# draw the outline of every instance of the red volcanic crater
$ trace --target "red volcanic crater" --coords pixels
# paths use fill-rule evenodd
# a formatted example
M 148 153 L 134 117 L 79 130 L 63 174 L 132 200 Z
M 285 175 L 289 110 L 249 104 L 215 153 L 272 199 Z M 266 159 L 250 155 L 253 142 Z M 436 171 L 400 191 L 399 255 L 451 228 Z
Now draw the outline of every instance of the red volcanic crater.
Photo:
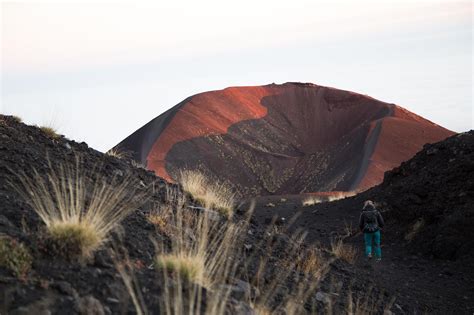
M 440 141 L 454 133 L 394 104 L 385 103 L 361 94 L 310 84 L 286 83 L 254 87 L 235 87 L 198 94 L 187 99 L 151 121 L 117 145 L 119 149 L 133 152 L 134 159 L 146 165 L 158 175 L 168 180 L 175 180 L 180 169 L 195 169 L 203 171 L 218 179 L 232 184 L 241 194 L 250 195 L 283 194 L 298 194 L 303 192 L 364 190 L 381 182 L 385 171 L 389 170 L 410 158 L 425 144 Z

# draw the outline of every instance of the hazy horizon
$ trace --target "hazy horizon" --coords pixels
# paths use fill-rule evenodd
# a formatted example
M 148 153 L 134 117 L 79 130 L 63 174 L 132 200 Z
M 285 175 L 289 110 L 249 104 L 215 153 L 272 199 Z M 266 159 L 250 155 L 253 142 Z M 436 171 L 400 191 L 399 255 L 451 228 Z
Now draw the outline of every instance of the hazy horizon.
M 191 95 L 232 86 L 247 86 L 291 82 L 308 82 L 366 94 L 379 100 L 399 105 L 444 127 L 459 132 L 473 129 L 472 90 L 472 5 L 471 1 L 451 2 L 352 2 L 323 3 L 312 1 L 244 1 L 232 5 L 209 0 L 197 3 L 135 4 L 119 3 L 49 4 L 1 3 L 1 113 L 19 115 L 29 124 L 51 125 L 71 139 L 82 141 L 101 151 L 107 150 L 149 121 Z

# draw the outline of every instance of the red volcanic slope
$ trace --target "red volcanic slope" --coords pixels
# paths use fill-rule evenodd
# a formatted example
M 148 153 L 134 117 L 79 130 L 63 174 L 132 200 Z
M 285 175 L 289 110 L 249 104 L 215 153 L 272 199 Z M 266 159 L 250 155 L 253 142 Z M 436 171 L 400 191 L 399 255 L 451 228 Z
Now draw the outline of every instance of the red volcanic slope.
M 181 108 L 168 125 L 162 132 L 157 140 L 154 144 L 147 158 L 147 166 L 165 179 L 172 180 L 166 171 L 165 164 L 166 156 L 175 143 L 198 137 L 213 135 L 225 134 L 230 126 L 240 121 L 261 118 L 267 114 L 267 109 L 259 104 L 260 99 L 266 95 L 268 95 L 268 91 L 263 87 L 257 87 L 252 89 L 245 89 L 231 88 L 211 93 L 205 93 L 199 94 L 191 98 L 186 105 Z
M 271 85 L 255 87 L 235 87 L 199 94 L 189 98 L 153 120 L 120 143 L 117 147 L 133 152 L 134 158 L 167 180 L 175 179 L 179 169 L 200 169 L 224 181 L 230 182 L 243 194 L 291 194 L 305 192 L 363 190 L 382 182 L 384 172 L 412 157 L 425 143 L 438 142 L 454 133 L 393 104 L 385 103 L 361 94 L 311 84 L 287 83 L 282 85 Z

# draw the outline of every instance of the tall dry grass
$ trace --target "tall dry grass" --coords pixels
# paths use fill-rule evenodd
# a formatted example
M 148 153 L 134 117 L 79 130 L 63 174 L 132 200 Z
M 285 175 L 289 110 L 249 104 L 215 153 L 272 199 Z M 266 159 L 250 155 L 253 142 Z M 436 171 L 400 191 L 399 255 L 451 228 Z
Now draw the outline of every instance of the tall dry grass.
M 139 207 L 146 199 L 145 194 L 137 190 L 137 180 L 131 177 L 115 178 L 108 182 L 106 177 L 96 174 L 100 173 L 100 167 L 89 170 L 83 169 L 81 159 L 77 158 L 75 163 L 54 165 L 49 161 L 49 169 L 44 175 L 33 169 L 29 173 L 21 172 L 16 174 L 19 180 L 19 184 L 11 184 L 21 196 L 33 209 L 45 223 L 48 236 L 52 240 L 59 251 L 67 256 L 78 256 L 86 258 L 106 243 L 110 233 L 129 213 Z
M 131 157 L 131 153 L 120 149 L 118 148 L 112 148 L 106 152 L 106 155 L 114 157 L 120 159 L 130 158 Z
M 341 243 L 337 243 L 338 256 L 323 257 L 324 249 L 304 246 L 305 231 L 298 230 L 289 236 L 284 228 L 275 228 L 274 222 L 270 223 L 258 244 L 252 244 L 253 250 L 249 252 L 243 250 L 248 229 L 248 220 L 239 224 L 226 220 L 216 219 L 204 212 L 186 207 L 186 197 L 173 189 L 166 189 L 166 202 L 157 206 L 149 220 L 154 220 L 159 217 L 157 230 L 160 234 L 164 230 L 171 244 L 165 241 L 156 245 L 156 268 L 161 277 L 163 285 L 159 312 L 165 314 L 228 314 L 232 283 L 236 279 L 240 279 L 248 283 L 251 289 L 242 300 L 257 314 L 286 314 L 293 315 L 309 313 L 307 303 L 315 303 L 314 296 L 320 288 L 320 283 L 327 275 L 333 262 L 340 257 L 344 257 L 347 248 Z M 133 269 L 123 276 L 130 289 L 133 301 L 139 301 L 141 287 L 134 285 Z M 326 306 L 325 314 L 335 314 L 332 300 Z M 361 304 L 357 301 L 346 309 L 361 311 Z M 147 312 L 146 305 L 139 303 L 140 315 Z M 364 305 L 367 314 L 374 313 L 379 309 L 370 309 L 370 305 Z M 338 295 L 328 293 L 328 299 L 335 299 Z M 312 304 L 312 309 L 316 311 L 316 305 Z
M 236 223 L 211 216 L 209 210 L 203 211 L 186 207 L 186 196 L 178 190 L 168 187 L 166 191 L 166 203 L 156 206 L 148 217 L 149 222 L 159 222 L 156 230 L 160 233 L 165 230 L 169 240 L 160 242 L 156 241 L 156 259 L 155 268 L 161 276 L 163 283 L 163 293 L 160 299 L 160 313 L 169 314 L 224 314 L 230 293 L 230 287 L 225 287 L 235 276 L 242 239 L 245 235 L 246 222 Z M 122 263 L 120 272 L 133 300 L 138 302 L 139 287 L 133 286 L 133 270 L 124 268 Z M 141 314 L 146 313 L 146 305 L 139 303 L 136 310 Z
M 60 138 L 60 136 L 55 128 L 51 126 L 47 125 L 43 126 L 41 126 L 39 127 L 41 131 L 43 131 L 49 138 L 56 139 Z
M 285 314 L 294 315 L 307 313 L 305 305 L 316 292 L 327 273 L 334 259 L 323 259 L 318 248 L 314 247 L 307 248 L 303 246 L 306 235 L 305 231 L 298 229 L 290 234 L 286 229 L 281 230 L 272 228 L 273 221 L 267 229 L 260 244 L 255 246 L 261 250 L 257 250 L 250 256 L 245 258 L 245 266 L 257 264 L 257 273 L 248 276 L 248 280 L 259 292 L 258 296 L 253 297 L 248 301 L 257 314 Z
M 348 315 L 364 315 L 387 314 L 393 314 L 390 310 L 395 302 L 395 297 L 391 297 L 387 302 L 384 296 L 384 291 L 380 292 L 376 297 L 373 287 L 369 287 L 363 296 L 361 296 L 354 298 L 352 290 L 349 290 L 347 297 L 346 307 L 346 311 Z
M 342 239 L 338 239 L 340 240 L 333 240 L 331 243 L 331 253 L 337 257 L 338 258 L 343 260 L 348 263 L 353 264 L 354 264 L 357 258 L 357 249 L 350 245 L 346 244 L 344 244 Z
M 212 180 L 201 172 L 197 171 L 186 170 L 179 173 L 178 180 L 186 192 L 193 196 L 193 198 L 206 208 L 215 210 L 228 217 L 232 217 L 235 200 L 235 194 L 230 187 L 216 180 Z

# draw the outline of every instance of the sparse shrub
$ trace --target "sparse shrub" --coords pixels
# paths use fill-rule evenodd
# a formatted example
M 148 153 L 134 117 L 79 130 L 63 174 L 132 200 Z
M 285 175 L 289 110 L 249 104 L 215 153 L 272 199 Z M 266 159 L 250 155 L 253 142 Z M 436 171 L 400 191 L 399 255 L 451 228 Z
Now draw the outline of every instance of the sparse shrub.
M 345 261 L 351 264 L 355 263 L 357 256 L 357 251 L 354 247 L 350 245 L 344 244 L 342 240 L 331 241 L 331 253 L 336 256 L 336 257 Z
M 187 255 L 165 254 L 157 257 L 156 260 L 156 264 L 157 268 L 161 269 L 165 272 L 168 272 L 175 275 L 183 280 L 199 284 L 204 284 L 205 263 L 203 257 L 200 255 Z
M 303 206 L 308 207 L 306 206 L 311 206 L 322 202 L 322 199 L 320 197 L 314 196 L 309 196 L 303 200 Z
M 6 268 L 15 274 L 14 275 L 20 278 L 24 278 L 31 268 L 32 261 L 32 257 L 27 247 L 23 244 L 14 239 L 7 236 L 0 236 L 0 266 Z
M 31 176 L 24 173 L 18 174 L 21 184 L 13 186 L 40 217 L 46 225 L 48 238 L 59 253 L 70 258 L 78 256 L 85 258 L 90 257 L 94 251 L 101 247 L 107 240 L 110 232 L 132 211 L 137 208 L 139 204 L 146 201 L 145 194 L 137 191 L 137 182 L 130 177 L 122 178 L 119 183 L 115 178 L 110 182 L 105 178 L 99 176 L 94 179 L 94 173 L 101 171 L 97 169 L 86 171 L 81 166 L 81 161 L 77 159 L 75 166 L 60 165 L 54 167 L 49 163 L 49 170 L 46 176 L 42 176 L 34 169 Z
M 40 127 L 39 127 L 49 138 L 56 139 L 60 138 L 60 136 L 57 132 L 56 129 L 50 126 L 42 126 Z
M 178 179 L 184 190 L 188 193 L 198 202 L 206 208 L 215 210 L 228 217 L 232 217 L 234 204 L 235 196 L 231 188 L 217 181 L 213 182 L 202 173 L 197 171 L 181 171 Z

